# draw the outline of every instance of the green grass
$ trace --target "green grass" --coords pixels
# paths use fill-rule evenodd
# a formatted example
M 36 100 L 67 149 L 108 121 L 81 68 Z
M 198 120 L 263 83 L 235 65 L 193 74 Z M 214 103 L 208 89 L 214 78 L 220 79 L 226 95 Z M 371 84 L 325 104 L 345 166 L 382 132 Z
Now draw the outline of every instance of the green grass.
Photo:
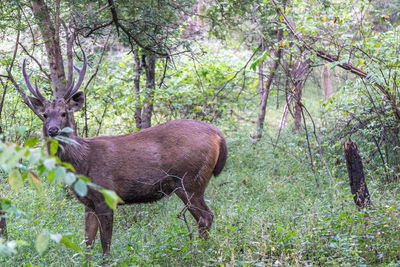
M 19 248 L 16 256 L 0 257 L 0 266 L 80 266 L 84 264 L 95 266 L 106 264 L 121 266 L 200 266 L 233 265 L 237 266 L 306 265 L 336 265 L 353 266 L 359 264 L 399 264 L 400 238 L 400 186 L 396 184 L 383 186 L 376 180 L 367 180 L 372 197 L 373 207 L 370 211 L 357 211 L 353 202 L 343 164 L 335 167 L 335 185 L 331 185 L 324 169 L 317 160 L 317 177 L 321 185 L 318 192 L 306 153 L 304 138 L 294 136 L 288 132 L 284 132 L 278 148 L 274 149 L 271 143 L 277 138 L 272 130 L 257 144 L 248 137 L 253 129 L 250 125 L 225 122 L 222 127 L 228 138 L 229 158 L 225 171 L 218 177 L 212 179 L 206 193 L 207 202 L 215 216 L 208 240 L 203 241 L 194 234 L 194 239 L 190 240 L 188 230 L 184 222 L 176 217 L 184 205 L 176 196 L 151 204 L 119 207 L 115 217 L 115 225 L 110 258 L 102 259 L 99 239 L 92 252 L 92 259 L 88 262 L 83 255 L 52 241 L 48 250 L 40 256 L 34 246 L 37 235 L 43 231 L 66 234 L 84 250 L 83 206 L 74 199 L 66 199 L 64 189 L 46 186 L 43 192 L 39 193 L 26 187 L 19 193 L 13 192 L 3 180 L 0 195 L 13 201 L 22 213 L 8 215 L 8 232 L 10 240 L 25 240 L 27 244 Z M 186 213 L 192 232 L 197 230 L 191 215 Z

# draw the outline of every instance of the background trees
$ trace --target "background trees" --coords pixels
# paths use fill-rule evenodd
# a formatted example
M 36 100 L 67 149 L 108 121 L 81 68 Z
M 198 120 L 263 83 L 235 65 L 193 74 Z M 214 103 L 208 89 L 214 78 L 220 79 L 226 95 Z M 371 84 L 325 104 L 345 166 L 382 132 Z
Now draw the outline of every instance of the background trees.
M 72 81 L 73 64 L 81 66 L 81 47 L 86 53 L 90 62 L 83 88 L 87 97 L 85 109 L 77 116 L 78 134 L 86 136 L 127 133 L 172 119 L 189 118 L 210 121 L 222 129 L 228 138 L 230 154 L 227 170 L 219 179 L 211 182 L 209 200 L 217 220 L 210 241 L 188 240 L 186 226 L 176 219 L 174 198 L 156 205 L 121 208 L 117 220 L 115 259 L 118 264 L 164 264 L 167 257 L 175 265 L 261 264 L 396 264 L 399 249 L 397 239 L 398 214 L 399 144 L 399 8 L 395 1 L 202 1 L 143 0 L 139 1 L 19 0 L 1 3 L 0 35 L 0 128 L 3 144 L 0 150 L 1 184 L 0 196 L 8 219 L 10 241 L 25 240 L 19 243 L 0 243 L 0 252 L 12 258 L 0 257 L 0 262 L 34 262 L 40 265 L 59 259 L 61 263 L 82 264 L 81 256 L 73 257 L 70 248 L 81 251 L 79 238 L 81 229 L 78 217 L 80 206 L 64 199 L 64 193 L 58 187 L 44 186 L 45 195 L 38 193 L 23 174 L 33 170 L 47 178 L 52 166 L 37 167 L 22 162 L 20 171 L 26 190 L 18 192 L 11 191 L 6 148 L 13 144 L 21 145 L 40 136 L 41 121 L 27 108 L 26 92 L 21 73 L 22 60 L 26 59 L 33 78 L 46 95 L 62 94 Z M 362 156 L 373 205 L 369 212 L 355 210 L 352 204 L 344 162 L 343 143 L 350 137 L 355 141 Z M 69 249 L 54 242 L 58 237 L 60 233 L 70 245 Z M 43 240 L 53 242 L 36 250 L 34 244 L 44 244 Z M 46 231 L 39 241 L 30 232 L 42 233 Z M 40 143 L 34 143 L 35 149 L 41 150 Z M 27 208 L 31 203 L 36 208 L 31 210 Z M 95 257 L 95 265 L 102 260 Z

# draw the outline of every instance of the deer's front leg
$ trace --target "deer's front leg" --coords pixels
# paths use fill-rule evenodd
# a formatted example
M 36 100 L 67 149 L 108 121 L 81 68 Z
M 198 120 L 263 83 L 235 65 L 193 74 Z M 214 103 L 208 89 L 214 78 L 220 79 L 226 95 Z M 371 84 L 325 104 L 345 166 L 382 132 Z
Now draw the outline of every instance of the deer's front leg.
M 85 236 L 87 248 L 90 249 L 93 247 L 97 232 L 99 224 L 98 223 L 99 221 L 93 209 L 86 207 L 85 208 Z
M 97 205 L 95 209 L 96 216 L 97 216 L 100 229 L 100 237 L 104 256 L 105 255 L 109 255 L 110 253 L 110 249 L 112 236 L 113 226 L 113 210 L 109 208 L 107 204 L 103 202 Z

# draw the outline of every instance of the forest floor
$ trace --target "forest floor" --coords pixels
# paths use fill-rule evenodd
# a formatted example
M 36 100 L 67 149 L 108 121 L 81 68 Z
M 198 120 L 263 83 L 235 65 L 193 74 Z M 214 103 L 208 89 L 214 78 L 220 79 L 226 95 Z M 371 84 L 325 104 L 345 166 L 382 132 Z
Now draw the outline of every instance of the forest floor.
M 121 266 L 231 266 L 328 265 L 399 264 L 400 238 L 400 186 L 396 184 L 382 184 L 374 180 L 367 180 L 372 197 L 373 208 L 366 211 L 358 211 L 353 202 L 344 161 L 332 168 L 335 181 L 331 181 L 323 166 L 317 166 L 316 174 L 319 184 L 318 188 L 309 162 L 305 140 L 287 131 L 282 132 L 278 146 L 274 146 L 276 139 L 276 130 L 267 131 L 263 139 L 256 143 L 249 137 L 253 125 L 229 121 L 220 126 L 228 138 L 229 158 L 224 173 L 212 179 L 206 192 L 206 200 L 215 217 L 208 240 L 204 241 L 198 238 L 194 221 L 190 214 L 186 214 L 194 238 L 190 239 L 186 223 L 177 217 L 184 205 L 175 195 L 155 203 L 129 206 L 120 206 L 116 213 L 111 256 L 105 260 L 102 256 L 100 242 L 96 241 L 90 262 L 82 254 L 52 241 L 47 251 L 41 257 L 35 249 L 36 236 L 44 231 L 66 235 L 84 251 L 83 207 L 75 198 L 67 199 L 63 188 L 46 185 L 41 193 L 28 188 L 17 194 L 5 183 L 0 189 L 1 195 L 13 201 L 21 212 L 10 214 L 8 220 L 8 234 L 10 239 L 26 241 L 25 245 L 19 246 L 17 255 L 7 258 L 0 258 L 0 266 L 67 266 L 82 265 L 95 266 L 103 264 Z

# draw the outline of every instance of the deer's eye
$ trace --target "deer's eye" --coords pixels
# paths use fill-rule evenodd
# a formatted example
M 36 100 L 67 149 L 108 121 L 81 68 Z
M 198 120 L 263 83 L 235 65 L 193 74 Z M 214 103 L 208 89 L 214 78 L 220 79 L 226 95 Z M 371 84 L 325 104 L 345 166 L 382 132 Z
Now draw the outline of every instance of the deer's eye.
M 42 114 L 45 119 L 47 119 L 48 115 L 45 113 Z
M 63 117 L 66 117 L 66 112 L 64 112 L 60 115 Z

